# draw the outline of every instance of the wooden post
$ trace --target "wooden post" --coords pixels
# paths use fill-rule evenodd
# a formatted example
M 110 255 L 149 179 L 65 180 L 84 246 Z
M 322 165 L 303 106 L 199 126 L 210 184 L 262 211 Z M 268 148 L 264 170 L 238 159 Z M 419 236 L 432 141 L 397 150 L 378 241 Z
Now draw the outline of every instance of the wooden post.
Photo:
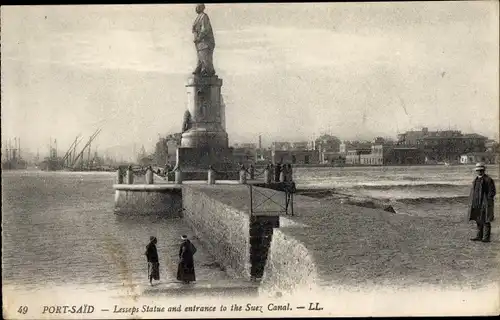
M 134 182 L 134 174 L 131 166 L 130 165 L 127 169 L 126 176 L 126 180 L 127 184 L 133 184 Z
M 151 166 L 149 166 L 146 170 L 145 178 L 146 180 L 146 184 L 153 184 L 154 182 L 154 177 L 153 170 Z
M 209 167 L 208 172 L 208 184 L 215 184 L 215 172 L 213 168 L 211 167 Z
M 255 178 L 255 169 L 253 165 L 250 165 L 249 170 L 249 172 L 250 180 L 254 180 Z
M 123 184 L 123 175 L 122 168 L 118 168 L 117 173 L 117 184 Z
M 264 180 L 266 184 L 270 184 L 271 182 L 272 175 L 271 168 L 270 166 L 266 166 L 266 168 L 264 170 Z
M 239 176 L 240 180 L 239 178 L 239 183 L 242 184 L 246 184 L 247 182 L 247 173 L 244 167 L 242 166 L 241 170 L 240 168 Z
M 182 184 L 182 173 L 180 169 L 178 167 L 177 170 L 175 172 L 175 183 L 178 184 Z

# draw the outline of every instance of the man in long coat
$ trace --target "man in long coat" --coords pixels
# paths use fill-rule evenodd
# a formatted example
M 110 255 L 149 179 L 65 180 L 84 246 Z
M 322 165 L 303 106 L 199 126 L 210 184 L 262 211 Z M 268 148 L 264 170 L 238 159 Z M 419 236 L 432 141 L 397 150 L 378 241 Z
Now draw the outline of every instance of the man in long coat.
M 177 280 L 182 281 L 187 284 L 193 281 L 196 281 L 194 265 L 194 255 L 198 249 L 194 246 L 185 234 L 181 238 L 183 241 L 180 247 L 179 254 L 179 258 L 180 260 L 178 266 L 177 276 Z
M 215 75 L 215 72 L 213 64 L 213 54 L 215 46 L 215 39 L 211 24 L 208 15 L 204 13 L 205 7 L 203 4 L 198 4 L 195 10 L 198 15 L 193 24 L 192 31 L 198 59 L 197 66 L 193 73 L 194 74 L 200 74 L 203 76 L 211 76 Z
M 153 285 L 152 280 L 158 280 L 160 279 L 159 268 L 159 259 L 156 246 L 157 240 L 157 238 L 153 236 L 150 237 L 150 242 L 146 247 L 146 252 L 145 254 L 147 258 L 148 264 L 148 277 L 151 285 Z
M 475 168 L 477 175 L 472 184 L 472 188 L 470 194 L 468 213 L 469 221 L 473 220 L 476 221 L 477 229 L 477 233 L 476 237 L 470 240 L 474 241 L 490 242 L 491 230 L 491 223 L 494 219 L 494 198 L 496 194 L 496 190 L 494 182 L 492 178 L 485 174 L 486 166 L 482 163 L 478 163 Z

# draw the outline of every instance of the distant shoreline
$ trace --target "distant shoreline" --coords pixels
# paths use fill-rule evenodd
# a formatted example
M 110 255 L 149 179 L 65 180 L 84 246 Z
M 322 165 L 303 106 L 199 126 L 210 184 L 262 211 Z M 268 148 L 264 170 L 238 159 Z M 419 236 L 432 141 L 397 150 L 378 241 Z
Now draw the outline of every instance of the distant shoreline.
M 434 164 L 418 164 L 412 165 L 402 164 L 380 165 L 354 165 L 348 164 L 344 165 L 326 164 L 292 164 L 292 167 L 297 168 L 374 168 L 383 167 L 387 168 L 392 167 L 472 167 L 476 164 L 456 164 L 452 165 Z M 500 164 L 490 164 L 486 166 L 496 167 Z M 256 165 L 257 168 L 264 168 L 266 165 Z

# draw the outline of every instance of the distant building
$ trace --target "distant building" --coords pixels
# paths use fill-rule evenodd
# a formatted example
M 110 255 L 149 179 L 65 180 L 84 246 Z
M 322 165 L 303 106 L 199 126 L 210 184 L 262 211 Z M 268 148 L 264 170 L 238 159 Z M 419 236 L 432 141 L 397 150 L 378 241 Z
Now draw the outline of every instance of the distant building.
M 271 150 L 278 151 L 283 151 L 290 150 L 291 148 L 291 143 L 289 142 L 272 142 L 271 146 Z
M 397 147 L 405 147 L 418 148 L 424 151 L 425 157 L 427 163 L 440 162 L 459 162 L 461 159 L 461 155 L 474 152 L 482 152 L 486 151 L 486 144 L 487 138 L 478 134 L 464 134 L 460 131 L 455 130 L 433 131 L 429 131 L 427 127 L 419 131 L 410 131 L 398 135 Z
M 372 150 L 371 147 L 369 148 L 356 148 L 348 150 L 347 150 L 345 163 L 351 165 L 357 165 L 361 164 L 362 155 L 367 155 L 371 154 Z M 364 156 L 363 159 L 365 158 Z
M 486 148 L 485 147 L 486 137 L 476 134 L 469 134 L 463 135 L 459 132 L 455 131 L 446 131 L 442 132 L 439 132 L 434 135 L 426 136 L 419 140 L 419 144 L 424 151 L 427 158 L 436 161 L 459 162 L 461 154 L 477 152 L 484 152 Z
M 319 164 L 319 152 L 316 150 L 271 150 L 271 159 L 274 164 L 278 163 L 295 164 Z
M 256 162 L 256 149 L 254 148 L 237 147 L 233 147 L 233 156 L 236 162 L 246 165 L 253 164 Z
M 460 156 L 460 163 L 463 164 L 474 164 L 478 162 L 483 162 L 487 164 L 492 164 L 497 163 L 498 159 L 498 157 L 495 153 L 487 152 L 477 152 L 473 153 L 470 153 L 463 155 Z
M 257 149 L 256 154 L 256 163 L 260 163 L 258 162 L 264 163 L 268 163 L 271 161 L 272 157 L 272 151 L 269 149 L 259 148 L 261 149 Z
M 423 130 L 417 131 L 408 131 L 404 133 L 400 134 L 398 134 L 398 137 L 397 144 L 401 146 L 412 147 L 414 147 L 418 145 L 418 141 L 429 134 L 429 129 L 425 127 L 421 129 Z
M 390 164 L 399 165 L 413 165 L 424 164 L 425 160 L 425 156 L 423 150 L 415 147 L 411 147 L 397 146 L 392 149 L 392 153 L 391 158 L 389 162 Z
M 257 144 L 253 143 L 237 143 L 232 146 L 235 148 L 243 148 L 255 150 L 257 149 Z
M 297 142 L 272 142 L 271 146 L 271 150 L 278 151 L 289 151 L 293 150 L 296 151 L 300 151 L 313 150 L 314 148 L 314 142 L 312 141 L 299 141 Z
M 313 147 L 312 142 L 306 141 L 302 141 L 298 142 L 291 142 L 290 145 L 290 149 L 293 150 L 309 150 L 313 149 Z
M 327 134 L 323 134 L 314 141 L 314 146 L 310 149 L 315 149 L 326 152 L 340 152 L 339 147 L 341 143 L 340 139 L 339 139 L 335 136 L 334 136 Z
M 319 150 L 319 163 L 324 164 L 329 164 L 342 165 L 346 163 L 346 155 L 342 153 L 338 152 L 329 151 Z
M 348 152 L 348 151 L 359 150 L 371 149 L 372 142 L 364 141 L 344 141 L 340 144 L 339 148 L 339 152 L 345 154 L 349 153 Z
M 383 145 L 375 145 L 371 146 L 371 152 L 366 154 L 364 154 L 366 153 L 360 154 L 360 164 L 363 165 L 372 165 L 370 166 L 379 165 L 384 165 L 384 150 Z
M 488 140 L 485 142 L 485 146 L 486 152 L 496 152 L 498 148 L 499 144 L 494 140 Z

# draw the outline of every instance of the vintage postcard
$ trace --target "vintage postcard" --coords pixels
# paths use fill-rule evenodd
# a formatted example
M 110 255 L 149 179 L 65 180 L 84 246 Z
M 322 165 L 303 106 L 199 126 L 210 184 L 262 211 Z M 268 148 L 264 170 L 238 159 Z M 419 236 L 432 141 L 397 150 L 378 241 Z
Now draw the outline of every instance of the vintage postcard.
M 499 1 L 455 1 L 451 2 L 371 2 L 12 6 L 1 7 L 2 265 L 3 318 L 11 319 L 99 319 L 396 316 L 498 315 L 500 311 L 500 230 L 498 222 L 499 149 Z

